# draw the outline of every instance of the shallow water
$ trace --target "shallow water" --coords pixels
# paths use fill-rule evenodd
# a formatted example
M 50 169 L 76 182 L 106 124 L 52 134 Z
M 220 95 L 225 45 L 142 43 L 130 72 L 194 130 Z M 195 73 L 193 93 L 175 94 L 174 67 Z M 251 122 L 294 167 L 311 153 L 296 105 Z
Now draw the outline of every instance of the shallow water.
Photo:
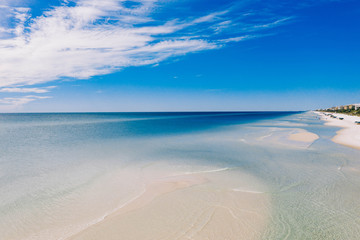
M 359 239 L 360 235 L 360 155 L 360 151 L 337 145 L 330 140 L 338 129 L 323 125 L 314 113 L 232 113 L 101 113 L 79 114 L 0 114 L 0 239 L 58 239 L 69 236 L 99 221 L 144 191 L 144 183 L 159 176 L 223 170 L 234 176 L 239 172 L 238 180 L 231 179 L 232 190 L 267 194 L 271 200 L 270 214 L 265 229 L 256 237 L 264 239 Z M 301 129 L 318 134 L 321 138 L 313 143 L 303 143 L 287 140 L 288 134 Z M 240 173 L 245 173 L 257 180 L 246 182 Z

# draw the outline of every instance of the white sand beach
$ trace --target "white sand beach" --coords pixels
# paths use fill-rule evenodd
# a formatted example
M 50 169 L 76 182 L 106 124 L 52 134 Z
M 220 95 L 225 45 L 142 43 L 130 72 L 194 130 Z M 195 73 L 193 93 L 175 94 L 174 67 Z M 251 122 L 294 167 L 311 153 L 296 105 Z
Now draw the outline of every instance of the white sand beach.
M 332 138 L 332 141 L 339 144 L 353 148 L 358 149 L 360 149 L 360 126 L 355 123 L 356 121 L 360 121 L 360 117 L 356 116 L 352 116 L 343 114 L 333 113 L 326 113 L 327 114 L 331 114 L 335 116 L 337 118 L 333 118 L 324 114 L 325 113 L 318 112 L 317 112 L 321 117 L 321 119 L 326 121 L 325 125 L 332 126 L 343 128 L 342 129 L 338 131 L 336 136 Z M 343 117 L 343 120 L 338 119 Z

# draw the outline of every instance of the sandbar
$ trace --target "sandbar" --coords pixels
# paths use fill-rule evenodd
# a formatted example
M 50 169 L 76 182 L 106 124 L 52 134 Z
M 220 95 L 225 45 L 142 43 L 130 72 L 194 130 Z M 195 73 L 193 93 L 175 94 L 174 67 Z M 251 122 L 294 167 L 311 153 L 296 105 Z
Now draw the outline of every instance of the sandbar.
M 292 134 L 290 134 L 288 138 L 291 140 L 296 141 L 304 142 L 309 143 L 311 143 L 318 139 L 320 137 L 317 134 L 306 131 L 305 132 L 301 132 Z
M 221 171 L 202 174 L 189 174 L 159 179 L 148 184 L 144 193 L 98 223 L 67 239 L 76 240 L 84 239 L 89 240 L 98 240 L 103 239 L 110 240 L 117 239 L 136 240 L 165 239 L 172 240 L 192 239 L 196 240 L 209 239 L 260 239 L 269 218 L 269 196 L 255 188 L 245 191 L 239 191 L 225 185 L 233 182 L 238 184 L 239 172 L 235 174 L 227 171 Z M 243 182 L 253 181 L 247 175 Z

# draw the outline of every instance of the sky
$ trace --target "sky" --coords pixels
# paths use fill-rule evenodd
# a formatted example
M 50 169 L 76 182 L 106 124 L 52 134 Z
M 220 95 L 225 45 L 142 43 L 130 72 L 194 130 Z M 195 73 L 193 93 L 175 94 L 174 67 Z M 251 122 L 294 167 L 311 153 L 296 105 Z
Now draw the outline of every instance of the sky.
M 310 110 L 360 102 L 360 2 L 356 0 L 196 0 L 139 0 L 133 1 L 113 0 L 0 0 L 0 112 L 80 112 L 192 111 L 263 111 Z

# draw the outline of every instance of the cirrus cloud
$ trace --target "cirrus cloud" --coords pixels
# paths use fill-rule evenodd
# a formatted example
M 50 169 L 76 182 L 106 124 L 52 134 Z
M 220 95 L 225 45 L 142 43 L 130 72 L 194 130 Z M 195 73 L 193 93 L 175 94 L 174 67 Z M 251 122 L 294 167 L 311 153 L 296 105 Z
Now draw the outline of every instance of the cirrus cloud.
M 46 93 L 50 91 L 50 89 L 52 89 L 56 87 L 54 86 L 48 86 L 50 87 L 36 88 L 21 88 L 17 87 L 7 88 L 0 88 L 0 92 L 7 93 Z
M 17 110 L 21 109 L 23 105 L 36 100 L 43 99 L 47 99 L 52 97 L 50 96 L 42 96 L 30 95 L 26 95 L 28 96 L 16 97 L 7 97 L 0 99 L 0 110 L 3 111 L 10 111 Z
M 156 0 L 136 0 L 134 6 L 127 6 L 129 1 L 115 0 L 79 0 L 77 1 L 63 1 L 61 5 L 44 11 L 40 16 L 34 18 L 30 15 L 31 11 L 25 7 L 8 7 L 8 13 L 13 17 L 14 27 L 1 27 L 0 31 L 8 33 L 6 37 L 0 37 L 0 87 L 34 85 L 65 78 L 86 79 L 98 75 L 108 74 L 130 66 L 138 66 L 156 64 L 169 58 L 189 53 L 218 48 L 229 42 L 236 42 L 252 38 L 250 35 L 212 38 L 210 33 L 200 29 L 213 29 L 219 32 L 219 23 L 223 29 L 230 24 L 220 24 L 228 21 L 229 10 L 214 12 L 199 17 L 185 16 L 179 18 L 158 20 L 154 16 L 154 10 L 160 3 Z M 281 20 L 276 19 L 272 21 L 264 21 L 261 28 L 273 27 Z M 236 26 L 235 22 L 230 26 Z

